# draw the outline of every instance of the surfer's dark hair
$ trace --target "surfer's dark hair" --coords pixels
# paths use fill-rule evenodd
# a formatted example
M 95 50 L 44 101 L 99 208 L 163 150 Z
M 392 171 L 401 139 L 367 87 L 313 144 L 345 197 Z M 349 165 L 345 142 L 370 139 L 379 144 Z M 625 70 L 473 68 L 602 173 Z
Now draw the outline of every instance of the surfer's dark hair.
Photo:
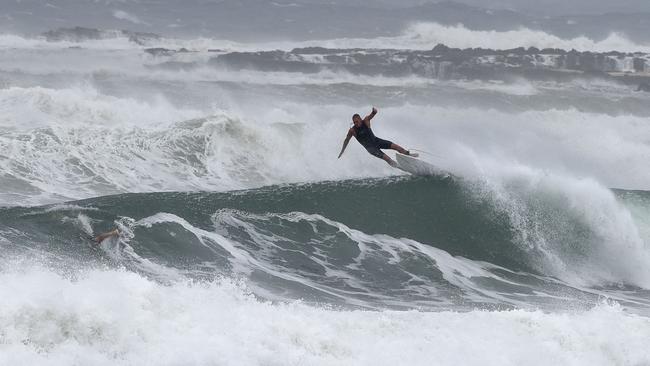
M 355 118 L 356 117 L 361 118 L 359 114 L 354 114 L 352 117 L 353 121 Z

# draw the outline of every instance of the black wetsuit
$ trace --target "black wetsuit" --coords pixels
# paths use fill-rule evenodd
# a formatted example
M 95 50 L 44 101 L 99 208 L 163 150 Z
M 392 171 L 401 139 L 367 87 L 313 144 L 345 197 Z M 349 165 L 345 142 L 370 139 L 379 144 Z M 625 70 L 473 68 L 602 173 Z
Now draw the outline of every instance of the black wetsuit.
M 390 141 L 384 140 L 375 136 L 370 127 L 368 127 L 364 121 L 360 127 L 353 126 L 352 128 L 354 131 L 354 135 L 358 142 L 371 154 L 379 158 L 383 159 L 384 153 L 379 149 L 390 149 L 392 142 Z

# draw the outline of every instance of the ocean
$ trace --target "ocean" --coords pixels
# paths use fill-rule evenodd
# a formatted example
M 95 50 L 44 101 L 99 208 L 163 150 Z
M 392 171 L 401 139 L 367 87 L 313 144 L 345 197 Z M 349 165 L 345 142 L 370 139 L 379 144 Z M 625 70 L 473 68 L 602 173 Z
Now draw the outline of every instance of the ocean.
M 578 30 L 568 31 L 555 18 L 518 15 L 451 3 L 391 7 L 389 3 L 361 5 L 248 1 L 202 2 L 101 2 L 58 0 L 44 5 L 36 1 L 7 2 L 0 32 L 0 365 L 650 365 L 650 169 L 650 94 L 641 90 L 650 79 L 650 42 L 637 27 L 594 29 L 576 15 Z M 354 114 L 368 115 L 374 105 L 379 111 L 371 124 L 376 135 L 420 152 L 420 158 L 447 173 L 413 177 L 368 154 L 353 138 L 343 157 L 336 159 Z M 327 27 L 324 20 L 304 21 L 316 15 L 353 14 L 366 12 L 378 24 L 393 11 L 400 24 L 374 28 L 362 24 Z M 269 19 L 253 14 L 249 30 L 237 14 L 263 10 Z M 434 8 L 448 19 L 468 13 L 463 25 L 424 12 Z M 120 234 L 96 243 L 92 238 L 115 228 Z M 221 22 L 209 23 L 211 13 Z

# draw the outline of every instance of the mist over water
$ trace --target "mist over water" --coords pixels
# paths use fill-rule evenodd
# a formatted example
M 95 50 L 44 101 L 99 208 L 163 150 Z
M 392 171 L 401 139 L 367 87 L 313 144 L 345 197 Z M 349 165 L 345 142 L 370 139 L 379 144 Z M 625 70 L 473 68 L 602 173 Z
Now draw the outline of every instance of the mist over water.
M 650 335 L 650 171 L 650 94 L 640 91 L 650 69 L 650 42 L 639 27 L 618 27 L 621 18 L 603 14 L 600 29 L 593 28 L 595 14 L 571 17 L 576 29 L 567 29 L 565 15 L 556 14 L 544 20 L 520 9 L 480 8 L 457 4 L 353 4 L 236 2 L 74 2 L 60 0 L 46 6 L 32 1 L 7 2 L 0 37 L 0 364 L 80 365 L 85 364 L 215 364 L 504 365 L 532 364 L 639 365 L 650 363 L 650 353 L 641 342 Z M 444 173 L 425 177 L 409 176 L 368 154 L 353 138 L 343 157 L 336 159 L 353 113 L 368 114 L 374 105 L 379 111 L 371 124 L 376 135 L 421 153 L 421 158 Z M 236 27 L 238 15 L 265 10 L 267 21 L 251 14 L 249 30 Z M 116 228 L 120 234 L 96 244 L 92 237 Z M 311 23 L 304 20 L 315 14 L 329 14 Z M 368 19 L 351 22 L 363 10 Z

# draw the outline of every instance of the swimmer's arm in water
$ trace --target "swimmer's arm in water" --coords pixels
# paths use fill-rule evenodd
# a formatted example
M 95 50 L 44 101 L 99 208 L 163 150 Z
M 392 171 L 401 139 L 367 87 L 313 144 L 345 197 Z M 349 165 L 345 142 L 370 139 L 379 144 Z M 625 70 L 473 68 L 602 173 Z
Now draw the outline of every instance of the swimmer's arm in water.
M 94 238 L 94 239 L 97 243 L 101 243 L 104 240 L 110 237 L 117 236 L 119 235 L 119 231 L 118 229 L 114 229 L 114 230 L 107 232 L 101 234 Z
M 347 147 L 350 140 L 353 135 L 353 129 L 349 129 L 348 133 L 344 141 L 342 148 L 338 157 L 339 159 L 343 154 L 344 152 Z
M 365 124 L 369 127 L 370 127 L 370 122 L 373 117 L 377 114 L 377 109 L 374 107 L 373 106 L 371 113 L 364 118 L 363 120 Z

